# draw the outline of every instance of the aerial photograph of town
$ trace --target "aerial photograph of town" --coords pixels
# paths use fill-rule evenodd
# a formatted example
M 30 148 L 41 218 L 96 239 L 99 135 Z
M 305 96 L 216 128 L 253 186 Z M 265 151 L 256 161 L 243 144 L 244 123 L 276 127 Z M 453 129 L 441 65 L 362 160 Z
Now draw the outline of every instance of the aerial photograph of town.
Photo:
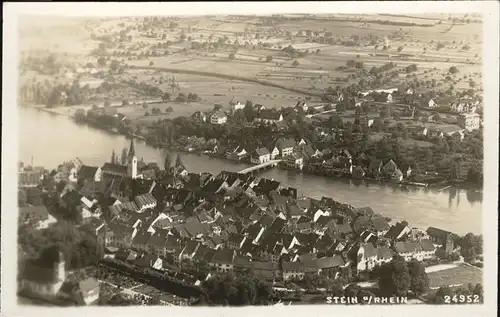
M 483 126 L 483 16 L 475 13 L 435 14 L 306 14 L 85 17 L 20 16 L 18 24 L 19 72 L 16 109 L 19 114 L 17 254 L 17 303 L 23 306 L 254 306 L 395 304 L 470 305 L 483 303 Z

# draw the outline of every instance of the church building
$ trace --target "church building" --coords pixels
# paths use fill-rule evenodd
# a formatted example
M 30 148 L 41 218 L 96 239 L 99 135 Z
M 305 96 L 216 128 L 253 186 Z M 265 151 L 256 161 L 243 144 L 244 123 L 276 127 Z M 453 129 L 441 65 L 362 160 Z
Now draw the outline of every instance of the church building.
M 130 145 L 127 158 L 127 163 L 124 165 L 113 163 L 105 163 L 102 169 L 102 173 L 104 176 L 119 177 L 126 178 L 126 177 L 134 179 L 138 178 L 142 178 L 142 175 L 138 174 L 138 159 L 136 155 L 134 138 L 132 139 Z

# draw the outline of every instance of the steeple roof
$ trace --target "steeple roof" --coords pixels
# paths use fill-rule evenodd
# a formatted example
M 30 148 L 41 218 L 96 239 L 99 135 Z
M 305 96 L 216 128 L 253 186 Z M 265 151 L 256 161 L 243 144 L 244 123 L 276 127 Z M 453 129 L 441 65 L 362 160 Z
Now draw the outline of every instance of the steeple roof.
M 128 157 L 131 158 L 136 155 L 135 149 L 135 145 L 134 138 L 132 138 L 131 141 L 128 153 Z

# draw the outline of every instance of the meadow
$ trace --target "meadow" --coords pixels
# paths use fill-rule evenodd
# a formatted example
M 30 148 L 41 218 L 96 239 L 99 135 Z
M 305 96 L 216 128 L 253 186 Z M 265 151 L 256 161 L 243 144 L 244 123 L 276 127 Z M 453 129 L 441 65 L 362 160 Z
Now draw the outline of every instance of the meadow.
M 467 286 L 469 282 L 475 285 L 478 283 L 483 283 L 483 273 L 482 269 L 481 269 L 467 265 L 461 265 L 454 268 L 433 272 L 428 273 L 429 285 L 431 289 L 436 288 L 443 286 L 448 286 L 452 285 L 455 286 L 462 285 Z

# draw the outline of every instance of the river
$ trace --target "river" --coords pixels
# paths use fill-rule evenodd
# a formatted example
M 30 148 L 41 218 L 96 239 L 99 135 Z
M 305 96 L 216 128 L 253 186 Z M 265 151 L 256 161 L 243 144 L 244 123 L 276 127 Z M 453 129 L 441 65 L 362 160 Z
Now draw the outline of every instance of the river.
M 277 169 L 271 169 L 258 175 L 263 177 L 272 178 L 288 185 L 298 188 L 301 194 L 316 198 L 328 196 L 356 207 L 370 206 L 377 212 L 394 220 L 407 220 L 412 226 L 424 228 L 432 226 L 452 231 L 458 234 L 464 234 L 468 232 L 482 233 L 482 206 L 481 195 L 473 191 L 452 189 L 441 191 L 433 189 L 382 184 L 351 180 L 341 180 Z M 56 115 L 30 108 L 19 107 L 19 159 L 29 165 L 33 156 L 35 166 L 43 166 L 48 169 L 54 168 L 62 162 L 77 157 L 85 164 L 100 166 L 111 158 L 112 149 L 119 156 L 123 148 L 128 146 L 130 141 L 123 136 L 113 134 L 84 125 L 77 124 L 67 117 Z M 183 154 L 182 157 L 187 169 L 192 172 L 206 171 L 215 174 L 222 170 L 237 171 L 249 166 L 193 154 Z M 139 158 L 143 157 L 146 162 L 156 162 L 162 167 L 164 158 L 164 151 L 149 146 L 142 142 L 136 142 L 136 151 Z

